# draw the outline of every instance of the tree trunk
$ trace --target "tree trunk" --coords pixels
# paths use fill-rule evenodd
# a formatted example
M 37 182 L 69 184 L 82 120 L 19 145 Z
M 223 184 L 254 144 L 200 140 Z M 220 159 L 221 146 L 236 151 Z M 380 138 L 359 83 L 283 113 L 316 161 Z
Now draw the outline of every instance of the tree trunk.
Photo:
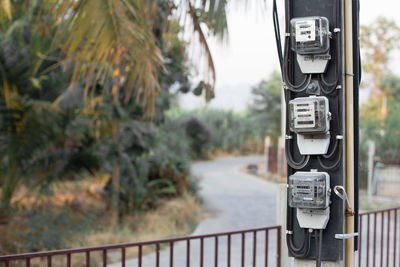
M 120 189 L 119 182 L 119 168 L 117 163 L 115 160 L 112 175 L 112 183 L 113 187 L 112 194 L 112 226 L 115 227 L 119 222 L 119 193 Z M 114 143 L 118 145 L 119 129 L 119 125 L 118 120 L 113 120 L 111 124 L 112 127 L 111 132 L 111 137 Z M 112 90 L 113 99 L 113 103 L 114 105 L 118 105 L 119 103 L 118 88 L 115 84 Z

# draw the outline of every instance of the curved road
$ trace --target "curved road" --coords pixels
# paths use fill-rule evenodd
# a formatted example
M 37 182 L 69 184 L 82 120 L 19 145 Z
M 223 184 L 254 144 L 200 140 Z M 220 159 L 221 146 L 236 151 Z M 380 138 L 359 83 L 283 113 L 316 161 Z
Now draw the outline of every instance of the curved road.
M 208 233 L 241 230 L 249 228 L 255 228 L 276 225 L 276 198 L 277 184 L 270 183 L 250 175 L 240 172 L 239 169 L 247 164 L 264 161 L 262 157 L 239 157 L 237 158 L 225 158 L 213 161 L 197 163 L 192 165 L 192 172 L 201 178 L 200 183 L 200 194 L 203 198 L 206 209 L 216 215 L 201 222 L 193 234 L 203 234 Z
M 277 185 L 243 173 L 238 170 L 248 164 L 262 161 L 263 157 L 238 157 L 236 158 L 225 158 L 212 161 L 193 163 L 192 168 L 192 173 L 200 178 L 200 194 L 204 201 L 205 207 L 210 216 L 199 224 L 192 234 L 196 235 L 264 227 L 276 225 L 276 199 Z M 180 267 L 186 265 L 186 244 L 179 243 L 174 246 L 174 266 Z M 214 240 L 204 240 L 204 266 L 214 266 Z M 241 257 L 240 253 L 241 245 L 240 236 L 232 236 L 232 266 L 239 266 Z M 265 243 L 265 234 L 258 234 L 257 240 L 257 259 L 257 264 L 259 267 L 264 260 L 263 254 Z M 191 245 L 191 266 L 199 266 L 199 242 L 193 241 Z M 246 240 L 246 248 L 250 248 L 246 252 L 246 266 L 251 266 L 252 239 L 250 235 Z M 143 266 L 155 266 L 154 253 L 143 257 Z M 164 251 L 160 253 L 161 266 L 169 266 L 169 251 Z M 226 255 L 226 238 L 220 238 L 219 255 Z M 136 258 L 127 261 L 126 266 L 138 266 Z M 226 266 L 226 258 L 220 256 L 219 261 L 219 266 Z M 273 235 L 270 248 L 275 249 L 275 235 Z

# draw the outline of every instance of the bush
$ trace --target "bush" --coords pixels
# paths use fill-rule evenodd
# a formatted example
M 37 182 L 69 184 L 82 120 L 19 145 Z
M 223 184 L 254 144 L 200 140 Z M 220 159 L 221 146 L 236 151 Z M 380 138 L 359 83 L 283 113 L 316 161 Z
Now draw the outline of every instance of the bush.
M 260 133 L 261 129 L 264 125 L 253 119 L 249 113 L 237 113 L 230 111 L 211 109 L 207 108 L 191 111 L 172 110 L 168 115 L 169 120 L 177 125 L 183 125 L 184 130 L 185 129 L 192 146 L 194 158 L 203 158 L 208 152 L 213 151 L 221 150 L 228 153 L 238 151 L 243 154 L 258 153 L 262 152 L 264 136 Z
M 32 210 L 25 213 L 22 218 L 23 222 L 20 229 L 14 233 L 16 238 L 22 240 L 21 245 L 23 246 L 18 249 L 24 251 L 29 251 L 33 252 L 35 251 L 59 249 L 65 248 L 65 244 L 77 238 L 76 233 L 82 232 L 94 226 L 89 218 L 82 219 L 75 215 L 68 209 L 65 208 L 61 212 Z

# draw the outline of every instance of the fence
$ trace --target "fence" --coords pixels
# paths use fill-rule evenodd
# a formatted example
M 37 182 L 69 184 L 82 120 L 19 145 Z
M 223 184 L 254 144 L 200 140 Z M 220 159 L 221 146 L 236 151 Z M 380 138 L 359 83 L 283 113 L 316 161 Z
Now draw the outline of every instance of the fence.
M 374 266 L 387 267 L 391 266 L 395 267 L 400 265 L 400 247 L 399 242 L 400 238 L 397 224 L 400 207 L 394 208 L 360 213 L 359 228 L 359 246 L 358 257 L 356 266 L 365 267 Z
M 111 266 L 108 262 L 108 251 L 120 250 L 120 259 L 121 263 L 112 266 L 127 266 L 126 251 L 129 248 L 136 248 L 138 257 L 128 264 L 131 266 L 136 266 L 140 267 L 144 266 L 143 258 L 152 259 L 152 266 L 159 267 L 162 261 L 163 266 L 185 266 L 189 267 L 194 264 L 201 267 L 220 266 L 226 266 L 230 267 L 234 263 L 240 263 L 240 267 L 249 266 L 275 266 L 280 267 L 281 247 L 280 241 L 281 227 L 278 226 L 269 227 L 222 233 L 182 237 L 158 240 L 93 247 L 74 249 L 52 251 L 0 256 L 0 266 L 10 267 L 16 265 L 29 267 L 34 266 L 33 260 L 39 260 L 39 266 L 46 266 L 50 267 L 54 266 L 53 261 L 53 257 L 58 256 L 65 257 L 66 262 L 65 266 L 69 267 L 74 266 L 73 262 L 73 256 L 77 254 L 85 254 L 84 262 L 80 262 L 77 266 L 91 266 L 91 253 L 102 253 L 102 262 L 100 266 Z M 148 246 L 155 247 L 155 252 L 145 256 L 143 249 Z M 232 244 L 238 243 L 240 252 L 234 254 Z M 195 252 L 191 247 L 196 241 L 199 245 Z M 245 250 L 249 243 L 252 243 L 251 250 Z M 257 265 L 260 261 L 260 254 L 263 254 L 262 264 Z M 162 253 L 166 254 L 166 257 L 159 257 Z M 211 249 L 215 253 L 208 253 Z M 210 254 L 213 254 L 212 259 L 210 259 Z M 251 255 L 251 259 L 245 259 Z M 174 253 L 174 249 L 179 251 Z M 221 255 L 222 251 L 226 255 Z M 174 261 L 174 257 L 179 259 Z M 212 241 L 213 245 L 208 242 Z M 225 249 L 221 248 L 226 245 Z M 262 246 L 259 241 L 262 241 Z

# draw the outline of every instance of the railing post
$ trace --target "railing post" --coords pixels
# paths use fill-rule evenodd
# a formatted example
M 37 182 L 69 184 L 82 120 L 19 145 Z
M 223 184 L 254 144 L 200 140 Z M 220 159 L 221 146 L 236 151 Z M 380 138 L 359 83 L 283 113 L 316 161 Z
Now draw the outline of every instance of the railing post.
M 281 267 L 281 226 L 278 226 L 277 231 L 277 267 Z

